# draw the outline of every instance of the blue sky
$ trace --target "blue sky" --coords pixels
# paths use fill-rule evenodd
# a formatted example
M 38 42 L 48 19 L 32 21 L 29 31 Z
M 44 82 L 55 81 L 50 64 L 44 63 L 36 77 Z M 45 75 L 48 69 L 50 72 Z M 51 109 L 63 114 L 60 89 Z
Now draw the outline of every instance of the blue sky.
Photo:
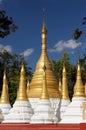
M 43 19 L 43 8 L 45 8 L 46 21 L 47 31 L 48 31 L 47 38 L 47 43 L 48 55 L 50 59 L 54 59 L 59 60 L 64 50 L 67 50 L 69 54 L 70 58 L 70 62 L 76 64 L 78 55 L 78 49 L 80 52 L 80 56 L 83 57 L 83 54 L 86 53 L 86 34 L 83 34 L 76 42 L 73 38 L 73 33 L 75 28 L 79 27 L 81 30 L 86 31 L 86 26 L 84 25 L 83 27 L 82 23 L 82 19 L 86 16 L 86 0 L 0 0 L 0 9 L 5 9 L 6 13 L 9 17 L 12 16 L 15 23 L 18 27 L 17 31 L 15 32 L 3 39 L 0 39 L 0 48 L 4 48 L 11 52 L 11 53 L 15 53 L 20 54 L 24 52 L 26 59 L 29 64 L 29 66 L 33 68 L 34 71 L 36 63 L 39 58 L 41 51 L 41 30 Z

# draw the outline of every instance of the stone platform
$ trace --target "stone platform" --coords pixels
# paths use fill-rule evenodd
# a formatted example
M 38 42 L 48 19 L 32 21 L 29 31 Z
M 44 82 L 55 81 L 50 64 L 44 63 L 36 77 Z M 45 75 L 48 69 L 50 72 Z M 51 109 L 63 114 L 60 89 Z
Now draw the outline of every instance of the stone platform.
M 13 124 L 15 123 L 11 124 L 10 123 L 8 124 L 4 123 L 6 124 L 2 123 L 4 124 L 0 124 L 0 130 L 86 130 L 86 123 L 80 124 L 26 124 L 28 123 L 25 124 L 21 123 L 20 125 L 19 123 Z

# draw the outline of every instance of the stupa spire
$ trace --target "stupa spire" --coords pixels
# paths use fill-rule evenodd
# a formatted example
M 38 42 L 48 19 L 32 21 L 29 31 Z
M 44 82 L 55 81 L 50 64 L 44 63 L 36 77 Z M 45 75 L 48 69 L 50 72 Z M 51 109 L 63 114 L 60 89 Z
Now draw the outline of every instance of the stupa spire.
M 74 88 L 74 93 L 73 97 L 84 97 L 85 95 L 85 90 L 82 80 L 81 75 L 80 62 L 78 59 L 78 64 L 77 73 L 76 82 Z
M 68 89 L 67 81 L 66 70 L 65 65 L 64 63 L 63 67 L 62 80 L 62 89 L 61 96 L 62 94 L 61 99 L 69 100 Z
M 5 66 L 3 78 L 3 83 L 1 96 L 0 103 L 3 103 L 6 104 L 4 103 L 8 104 L 9 102 L 9 98 L 8 89 L 8 85 L 6 75 L 6 68 Z
M 48 90 L 47 92 L 46 83 L 46 66 L 44 64 L 43 68 L 44 72 L 43 73 L 43 86 L 42 90 L 41 99 L 49 99 Z
M 23 101 L 27 101 L 28 99 L 27 98 L 26 89 L 25 76 L 24 62 L 22 62 L 21 70 L 20 75 L 20 79 L 19 86 L 17 94 L 17 100 Z
M 47 30 L 45 20 L 45 10 L 43 10 L 43 22 L 41 34 L 42 33 L 41 35 L 42 39 L 42 52 L 45 56 L 46 54 L 46 48 L 47 50 L 46 46 L 47 34 Z

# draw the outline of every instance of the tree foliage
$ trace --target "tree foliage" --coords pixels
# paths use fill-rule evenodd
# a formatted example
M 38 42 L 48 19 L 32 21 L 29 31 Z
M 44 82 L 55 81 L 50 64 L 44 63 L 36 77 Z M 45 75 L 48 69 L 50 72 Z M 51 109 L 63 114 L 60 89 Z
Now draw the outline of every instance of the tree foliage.
M 80 37 L 83 32 L 80 30 L 78 29 L 80 28 L 76 28 L 74 31 L 74 39 L 76 39 L 76 40 Z
M 11 16 L 10 19 L 7 15 L 6 17 L 6 13 L 5 10 L 0 10 L 0 38 L 3 38 L 10 34 L 11 32 L 15 32 L 17 28 L 17 26 L 15 25 L 13 20 Z
M 83 30 L 78 28 L 77 27 L 74 31 L 73 38 L 76 40 L 81 37 L 82 34 L 84 34 Z M 85 25 L 86 23 L 86 17 L 84 17 L 82 23 L 82 25 Z

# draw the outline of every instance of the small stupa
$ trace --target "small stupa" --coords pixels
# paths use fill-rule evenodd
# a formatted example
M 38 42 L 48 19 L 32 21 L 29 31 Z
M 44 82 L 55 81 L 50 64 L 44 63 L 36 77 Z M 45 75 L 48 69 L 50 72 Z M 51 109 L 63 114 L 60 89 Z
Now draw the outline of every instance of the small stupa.
M 45 65 L 44 64 L 43 71 L 43 86 L 42 84 L 43 88 L 42 86 L 42 91 L 40 99 L 35 110 L 34 109 L 34 114 L 31 118 L 30 124 L 31 123 L 37 123 L 35 124 L 39 123 L 38 124 L 40 123 L 45 124 L 49 123 L 47 124 L 52 123 L 50 124 L 54 123 L 57 123 L 58 122 L 58 118 L 54 115 L 54 110 L 55 109 L 51 108 L 51 103 L 50 102 L 48 93 L 47 89 L 46 85 L 47 87 L 46 74 L 46 69 L 47 69 Z
M 81 74 L 80 63 L 78 59 L 78 64 L 77 73 L 76 82 L 74 88 L 74 92 L 73 96 L 72 101 L 68 106 L 66 110 L 60 123 L 78 123 L 82 122 L 82 116 L 83 118 L 82 114 L 83 115 L 82 109 L 82 105 L 83 103 L 86 99 L 85 94 L 85 89 L 81 78 Z
M 26 88 L 25 78 L 25 74 L 24 63 L 22 63 L 21 71 L 20 74 L 20 78 L 19 87 L 17 93 L 17 98 L 14 104 L 13 103 L 13 108 L 10 110 L 8 115 L 7 115 L 2 123 L 29 123 L 30 121 L 30 119 L 33 113 L 33 111 L 27 97 Z
M 60 106 L 61 104 L 60 109 L 60 118 L 62 119 L 63 116 L 65 111 L 68 106 L 70 102 L 68 91 L 67 77 L 65 65 L 64 63 L 63 67 L 62 78 L 62 82 L 61 95 L 61 102 Z
M 8 114 L 10 109 L 11 109 L 11 107 L 9 99 L 8 89 L 8 85 L 6 75 L 6 68 L 5 68 L 3 76 L 3 83 L 1 95 L 0 104 L 0 109 L 1 109 L 4 116 Z

